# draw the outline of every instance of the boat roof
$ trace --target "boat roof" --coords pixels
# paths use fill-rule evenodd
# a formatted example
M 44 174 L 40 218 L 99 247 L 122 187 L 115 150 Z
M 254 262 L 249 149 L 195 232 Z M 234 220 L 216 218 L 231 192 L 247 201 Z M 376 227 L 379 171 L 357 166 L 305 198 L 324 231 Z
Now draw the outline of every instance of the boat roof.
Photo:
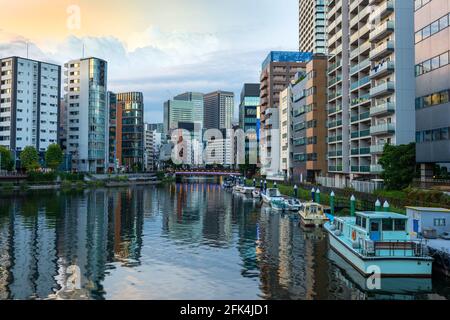
M 405 208 L 410 209 L 423 212 L 437 212 L 446 213 L 450 213 L 450 209 L 440 208 L 422 207 L 416 207 L 408 206 Z
M 356 214 L 369 219 L 408 219 L 408 217 L 404 215 L 392 212 L 374 211 L 365 211 L 363 212 L 356 212 Z

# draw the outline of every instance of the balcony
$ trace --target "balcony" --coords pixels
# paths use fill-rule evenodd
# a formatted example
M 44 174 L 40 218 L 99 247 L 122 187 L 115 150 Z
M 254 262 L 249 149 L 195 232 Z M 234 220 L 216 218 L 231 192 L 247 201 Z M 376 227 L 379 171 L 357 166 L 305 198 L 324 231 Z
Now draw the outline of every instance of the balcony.
M 352 91 L 370 83 L 370 79 L 368 76 L 363 78 L 358 81 L 352 83 L 351 86 L 351 91 Z
M 376 79 L 382 77 L 383 77 L 394 72 L 395 68 L 395 63 L 391 61 L 389 61 L 389 62 L 378 65 L 371 70 L 370 74 L 370 78 L 372 79 Z
M 364 61 L 355 66 L 353 66 L 350 70 L 350 74 L 353 75 L 355 73 L 365 69 L 366 68 L 370 66 L 370 60 L 368 59 Z
M 392 93 L 395 91 L 395 83 L 392 81 L 388 81 L 374 87 L 370 90 L 370 94 L 371 98 L 374 98 L 391 94 Z
M 390 134 L 395 132 L 395 125 L 392 123 L 385 123 L 387 124 L 382 124 L 370 127 L 370 134 L 373 135 L 381 135 Z
M 328 70 L 327 68 L 328 73 L 330 73 L 339 67 L 341 67 L 342 63 L 342 61 L 336 61 L 338 62 L 329 65 Z
M 357 115 L 352 116 L 351 118 L 351 122 L 353 123 L 358 121 L 365 120 L 370 118 L 370 113 L 368 112 L 365 112 L 361 113 Z
M 380 165 L 371 165 L 370 168 L 370 172 L 376 174 L 380 174 L 384 172 L 383 167 Z
M 332 114 L 338 112 L 340 112 L 342 110 L 342 106 L 340 105 L 334 107 L 328 108 L 328 114 Z
M 327 139 L 328 143 L 334 143 L 342 141 L 342 135 L 337 135 L 339 136 L 329 136 Z
M 384 150 L 384 146 L 385 146 L 384 144 L 381 144 L 377 145 L 372 145 L 370 148 L 370 153 L 373 154 L 382 154 Z
M 391 102 L 386 102 L 388 103 L 381 104 L 370 109 L 370 116 L 379 116 L 395 112 L 395 103 Z
M 370 95 L 368 94 L 364 95 L 362 95 L 358 98 L 355 98 L 351 100 L 351 105 L 352 107 L 355 106 L 368 102 L 370 102 Z
M 328 170 L 330 171 L 328 172 L 342 172 L 343 170 L 343 166 L 329 166 Z
M 329 157 L 341 157 L 343 153 L 342 150 L 336 150 L 334 151 L 330 151 L 328 154 Z
M 342 76 L 340 75 L 339 75 L 335 77 L 330 79 L 329 83 L 328 84 L 329 88 L 330 87 L 334 85 L 342 80 Z
M 335 121 L 330 121 L 328 124 L 328 128 L 333 128 L 337 127 L 342 126 L 342 120 L 339 120 Z
M 371 31 L 370 36 L 370 41 L 373 42 L 377 42 L 381 40 L 394 32 L 395 28 L 395 22 L 393 21 L 389 21 L 377 26 Z
M 370 166 L 351 166 L 351 171 L 355 173 L 369 173 L 370 171 Z
M 395 42 L 391 40 L 377 47 L 371 51 L 370 55 L 370 59 L 371 61 L 375 61 L 380 60 L 393 53 L 395 49 Z
M 394 11 L 394 1 L 387 1 L 382 5 L 378 7 L 378 9 L 373 12 L 370 16 L 370 20 L 373 21 L 380 21 L 387 17 L 389 15 Z

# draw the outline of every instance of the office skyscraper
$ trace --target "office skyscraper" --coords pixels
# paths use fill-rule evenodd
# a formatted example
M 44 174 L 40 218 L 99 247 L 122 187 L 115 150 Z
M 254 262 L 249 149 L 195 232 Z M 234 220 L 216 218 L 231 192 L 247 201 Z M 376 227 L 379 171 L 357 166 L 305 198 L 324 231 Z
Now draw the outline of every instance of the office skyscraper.
M 71 61 L 65 64 L 66 73 L 65 86 L 65 100 L 67 111 L 67 149 L 71 156 L 72 160 L 72 168 L 81 172 L 105 172 L 108 162 L 108 127 L 109 119 L 107 98 L 107 62 L 103 60 L 91 57 Z
M 204 127 L 207 129 L 232 129 L 232 124 L 234 109 L 234 93 L 230 92 L 222 91 L 218 91 L 210 93 L 204 95 Z
M 416 72 L 416 142 L 417 162 L 421 164 L 423 178 L 432 178 L 435 163 L 446 166 L 450 169 L 450 66 L 450 1 L 433 0 L 429 1 L 416 1 L 415 24 Z

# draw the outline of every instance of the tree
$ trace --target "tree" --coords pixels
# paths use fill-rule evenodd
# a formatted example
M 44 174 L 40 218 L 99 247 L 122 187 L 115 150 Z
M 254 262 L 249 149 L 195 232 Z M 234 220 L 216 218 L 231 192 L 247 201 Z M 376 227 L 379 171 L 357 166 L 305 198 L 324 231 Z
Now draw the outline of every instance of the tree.
M 51 144 L 48 148 L 45 155 L 45 159 L 47 167 L 55 171 L 60 166 L 63 161 L 63 153 L 59 145 L 57 144 Z
M 0 170 L 4 170 L 11 171 L 13 167 L 13 157 L 11 151 L 6 148 L 2 146 L 0 146 Z
M 390 190 L 401 190 L 409 186 L 415 177 L 416 167 L 416 151 L 415 144 L 413 143 L 406 145 L 401 145 L 397 146 L 387 145 L 384 148 L 383 154 L 379 162 L 384 171 L 381 175 L 385 182 L 385 186 Z
M 32 171 L 36 170 L 40 167 L 39 162 L 39 156 L 37 151 L 34 147 L 30 146 L 28 146 L 24 148 L 20 154 L 20 158 L 22 167 L 26 169 L 28 171 Z

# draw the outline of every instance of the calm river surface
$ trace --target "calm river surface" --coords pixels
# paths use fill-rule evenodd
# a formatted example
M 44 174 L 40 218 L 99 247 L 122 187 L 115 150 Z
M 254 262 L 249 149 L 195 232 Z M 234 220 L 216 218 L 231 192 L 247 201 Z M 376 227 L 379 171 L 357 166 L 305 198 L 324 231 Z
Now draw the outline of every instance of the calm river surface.
M 198 184 L 179 184 L 171 186 L 89 190 L 77 193 L 43 192 L 20 195 L 0 195 L 0 299 L 66 299 L 70 298 L 89 299 L 445 299 L 450 297 L 449 283 L 442 279 L 382 282 L 382 290 L 368 290 L 363 279 L 328 249 L 327 237 L 322 230 L 306 231 L 301 228 L 295 215 L 285 215 L 273 212 L 250 199 L 224 191 L 218 185 L 202 183 Z

